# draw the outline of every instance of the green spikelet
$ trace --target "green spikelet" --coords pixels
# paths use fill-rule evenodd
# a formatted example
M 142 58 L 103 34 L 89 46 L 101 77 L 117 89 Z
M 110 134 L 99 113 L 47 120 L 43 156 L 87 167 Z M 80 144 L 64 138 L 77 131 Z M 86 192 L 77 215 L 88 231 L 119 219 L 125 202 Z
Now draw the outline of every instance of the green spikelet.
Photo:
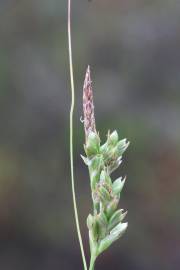
M 124 209 L 118 209 L 118 205 L 125 182 L 125 178 L 121 177 L 112 182 L 111 173 L 118 168 L 122 161 L 122 156 L 129 144 L 126 139 L 120 140 L 116 130 L 111 133 L 108 131 L 107 141 L 102 145 L 100 145 L 100 137 L 96 130 L 94 114 L 94 108 L 90 74 L 90 68 L 88 67 L 85 78 L 83 94 L 84 125 L 85 135 L 85 144 L 84 146 L 86 157 L 82 156 L 84 163 L 88 166 L 90 178 L 90 185 L 91 187 L 94 210 L 93 214 L 89 214 L 87 220 L 87 224 L 89 231 L 89 236 L 91 255 L 91 263 L 90 270 L 94 269 L 94 263 L 99 254 L 106 250 L 111 244 L 122 236 L 126 230 L 128 225 L 127 223 L 122 223 L 127 213 L 122 210 Z

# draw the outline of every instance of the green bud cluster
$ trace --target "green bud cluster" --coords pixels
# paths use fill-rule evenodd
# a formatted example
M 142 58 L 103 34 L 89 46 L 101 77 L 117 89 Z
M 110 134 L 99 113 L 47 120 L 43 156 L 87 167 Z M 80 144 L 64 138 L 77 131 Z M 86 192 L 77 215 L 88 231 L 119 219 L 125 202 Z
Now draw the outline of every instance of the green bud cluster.
M 86 144 L 84 146 L 86 157 L 82 156 L 83 159 L 89 170 L 91 190 L 94 210 L 93 215 L 89 214 L 87 221 L 89 232 L 91 255 L 95 258 L 105 250 L 125 232 L 128 224 L 122 222 L 127 214 L 123 209 L 118 209 L 118 205 L 121 193 L 125 183 L 125 179 L 121 177 L 112 182 L 111 173 L 118 168 L 122 161 L 122 156 L 130 143 L 125 140 L 127 139 L 119 140 L 117 130 L 111 133 L 108 133 L 107 140 L 103 145 L 100 145 L 100 140 L 99 135 L 95 132 L 90 132 L 86 140 Z

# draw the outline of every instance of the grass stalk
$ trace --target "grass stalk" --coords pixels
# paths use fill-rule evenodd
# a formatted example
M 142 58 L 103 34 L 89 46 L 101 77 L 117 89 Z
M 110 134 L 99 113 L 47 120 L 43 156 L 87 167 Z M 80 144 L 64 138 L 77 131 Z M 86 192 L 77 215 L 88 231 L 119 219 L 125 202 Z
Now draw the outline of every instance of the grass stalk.
M 92 255 L 91 256 L 90 265 L 89 270 L 94 270 L 96 257 Z
M 71 93 L 71 98 L 70 117 L 69 121 L 70 127 L 70 161 L 71 179 L 72 191 L 73 203 L 75 219 L 77 232 L 78 237 L 79 241 L 82 258 L 84 269 L 85 270 L 87 270 L 87 265 L 84 251 L 82 239 L 79 222 L 77 204 L 76 199 L 75 186 L 74 179 L 74 175 L 73 148 L 73 118 L 75 101 L 74 86 L 73 64 L 72 57 L 72 50 L 71 31 L 71 0 L 68 0 L 68 43 L 69 63 L 70 73 Z

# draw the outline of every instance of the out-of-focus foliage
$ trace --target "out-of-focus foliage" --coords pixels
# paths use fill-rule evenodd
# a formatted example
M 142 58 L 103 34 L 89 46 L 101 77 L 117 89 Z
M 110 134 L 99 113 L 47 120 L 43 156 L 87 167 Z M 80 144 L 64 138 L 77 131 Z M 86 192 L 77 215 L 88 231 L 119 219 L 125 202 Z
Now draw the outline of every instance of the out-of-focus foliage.
M 94 93 L 97 128 L 105 141 L 105 133 L 108 128 L 118 130 L 122 138 L 127 137 L 131 142 L 131 146 L 127 152 L 125 160 L 117 174 L 127 175 L 126 188 L 121 200 L 121 208 L 129 209 L 128 218 L 129 226 L 126 235 L 98 260 L 97 269 L 109 269 L 108 265 L 113 265 L 113 269 L 134 270 L 179 270 L 180 260 L 180 199 L 179 195 L 180 185 L 180 63 L 179 59 L 180 37 L 179 27 L 180 23 L 180 2 L 176 0 L 151 0 L 147 1 L 137 0 L 95 0 L 91 2 L 79 0 L 73 1 L 73 45 L 76 93 L 75 142 L 75 174 L 81 225 L 87 253 L 89 252 L 86 218 L 91 208 L 91 202 L 87 171 L 80 157 L 83 152 L 83 127 L 79 120 L 82 113 L 82 87 L 84 75 L 87 64 L 91 64 Z M 0 119 L 1 126 L 0 144 L 0 268 L 4 270 L 20 270 L 81 269 L 81 261 L 74 221 L 70 185 L 68 133 L 68 113 L 70 105 L 66 23 L 67 1 L 49 0 L 5 0 L 0 2 Z

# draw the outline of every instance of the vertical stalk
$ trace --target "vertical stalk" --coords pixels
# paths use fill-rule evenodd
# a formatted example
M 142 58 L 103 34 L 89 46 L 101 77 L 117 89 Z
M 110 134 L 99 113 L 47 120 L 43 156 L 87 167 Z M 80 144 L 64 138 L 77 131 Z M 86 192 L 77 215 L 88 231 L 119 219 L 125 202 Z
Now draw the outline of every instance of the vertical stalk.
M 74 211 L 76 226 L 77 232 L 80 246 L 81 252 L 84 268 L 84 270 L 87 270 L 87 267 L 85 255 L 83 245 L 81 233 L 80 228 L 78 214 L 76 199 L 75 188 L 74 179 L 73 152 L 73 121 L 74 105 L 75 101 L 74 92 L 74 80 L 73 71 L 72 52 L 71 32 L 71 0 L 68 0 L 68 42 L 69 62 L 70 73 L 71 91 L 71 99 L 70 118 L 70 158 L 71 178 L 72 191 L 73 203 Z
M 95 255 L 94 257 L 92 253 L 91 257 L 89 270 L 94 270 L 95 262 L 96 258 Z

